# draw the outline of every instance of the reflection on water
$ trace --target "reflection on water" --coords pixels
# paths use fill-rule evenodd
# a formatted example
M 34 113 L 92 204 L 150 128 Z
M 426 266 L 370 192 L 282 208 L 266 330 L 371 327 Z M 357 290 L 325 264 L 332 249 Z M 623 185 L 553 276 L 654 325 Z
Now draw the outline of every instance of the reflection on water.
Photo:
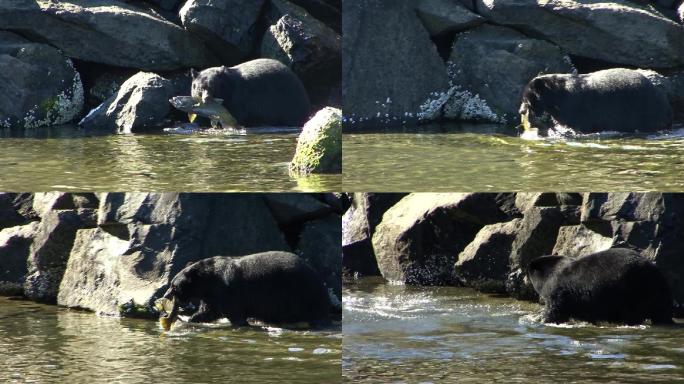
M 187 134 L 125 135 L 92 135 L 74 127 L 64 127 L 23 132 L 21 138 L 2 130 L 0 141 L 0 161 L 3 171 L 0 177 L 0 190 L 28 190 L 32 191 L 65 190 L 109 191 L 113 190 L 176 191 L 180 187 L 186 191 L 336 191 L 340 189 L 341 175 L 318 175 L 314 177 L 295 178 L 288 174 L 288 165 L 294 154 L 298 133 L 291 130 L 261 130 L 256 133 L 244 135 L 220 134 L 214 131 L 198 132 Z
M 341 331 L 295 331 L 278 329 L 246 328 L 232 328 L 228 326 L 184 325 L 168 334 L 163 334 L 157 324 L 153 321 L 99 317 L 92 313 L 75 311 L 23 301 L 13 301 L 4 298 L 0 300 L 0 359 L 3 367 L 0 371 L 0 382 L 63 382 L 86 383 L 94 382 L 147 383 L 273 382 L 310 383 L 338 382 L 340 377 Z
M 414 287 L 384 284 L 370 279 L 362 279 L 360 283 L 345 287 L 343 321 L 344 336 L 342 369 L 345 381 L 351 383 L 420 383 L 458 382 L 462 383 L 509 382 L 671 382 L 684 380 L 684 327 L 621 327 L 610 325 L 547 326 L 538 322 L 539 305 L 507 298 L 491 297 L 466 288 L 443 287 Z
M 647 190 L 680 191 L 684 188 L 682 169 L 684 165 L 684 128 L 679 126 L 672 132 L 649 136 L 591 135 L 570 139 L 525 140 L 517 136 L 514 131 L 491 125 L 460 125 L 456 127 L 429 126 L 392 133 L 344 134 L 343 139 L 343 177 L 345 190 L 364 191 L 512 191 L 571 190 L 583 191 L 612 190 L 643 191 Z

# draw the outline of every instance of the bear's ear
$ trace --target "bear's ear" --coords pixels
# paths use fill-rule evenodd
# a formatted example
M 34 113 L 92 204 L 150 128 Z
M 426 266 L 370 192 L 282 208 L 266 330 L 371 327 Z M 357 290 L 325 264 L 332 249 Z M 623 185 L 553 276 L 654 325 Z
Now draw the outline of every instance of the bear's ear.
M 193 68 L 190 69 L 191 78 L 194 79 L 198 76 L 198 72 Z

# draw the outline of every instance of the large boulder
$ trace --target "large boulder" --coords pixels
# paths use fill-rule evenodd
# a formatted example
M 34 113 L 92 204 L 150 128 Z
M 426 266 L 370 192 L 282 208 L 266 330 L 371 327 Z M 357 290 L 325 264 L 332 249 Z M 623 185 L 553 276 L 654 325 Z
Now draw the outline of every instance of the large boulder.
M 33 194 L 29 193 L 0 193 L 0 230 L 7 228 L 26 224 L 31 221 L 38 220 L 38 216 L 33 207 Z
M 151 316 L 155 313 L 151 305 L 164 291 L 175 274 L 189 263 L 215 255 L 240 256 L 265 251 L 290 249 L 262 197 L 257 195 L 235 194 L 129 193 L 109 193 L 101 197 L 97 229 L 79 231 L 59 291 L 58 304 L 87 309 L 108 315 Z
M 315 114 L 304 126 L 298 140 L 294 156 L 289 166 L 291 172 L 297 174 L 326 173 L 342 173 L 342 110 L 330 107 L 326 107 Z
M 558 47 L 543 40 L 531 38 L 509 28 L 489 25 L 483 25 L 474 29 L 457 35 L 452 47 L 450 58 L 450 75 L 453 85 L 482 99 L 491 110 L 502 121 L 518 123 L 518 111 L 522 97 L 523 90 L 529 81 L 538 75 L 548 73 L 567 73 L 573 70 L 570 60 Z M 462 108 L 452 108 L 447 101 L 444 115 L 449 118 L 462 118 Z
M 300 223 L 309 220 L 321 218 L 334 210 L 331 206 L 322 202 L 311 195 L 299 193 L 268 193 L 263 196 L 273 216 L 281 227 L 286 225 Z
M 445 65 L 428 33 L 415 12 L 416 1 L 410 0 L 383 1 L 378 0 L 343 1 L 343 59 L 342 68 L 345 129 L 353 129 L 382 124 L 396 124 L 417 120 L 419 112 L 429 108 L 435 93 L 444 92 L 449 88 Z
M 479 15 L 471 11 L 457 2 L 449 0 L 422 0 L 418 5 L 416 10 L 419 17 L 431 36 L 439 36 L 453 32 L 457 32 L 469 29 L 484 23 L 485 19 Z
M 66 56 L 87 61 L 123 67 L 129 67 L 144 70 L 171 70 L 192 67 L 207 67 L 218 64 L 218 60 L 211 54 L 200 40 L 180 27 L 153 13 L 123 2 L 106 0 L 75 0 L 61 1 L 39 0 L 34 2 L 21 0 L 8 0 L 0 3 L 0 24 L 4 29 L 15 31 L 23 35 L 39 39 L 63 51 Z
M 510 268 L 509 264 L 512 248 L 521 219 L 515 219 L 508 222 L 498 223 L 485 226 L 479 231 L 474 239 L 459 255 L 454 269 L 455 277 L 463 284 L 485 292 L 505 293 L 505 284 Z
M 303 82 L 315 108 L 331 103 L 340 104 L 340 99 L 339 93 L 341 64 L 341 36 L 335 31 L 310 15 L 304 9 L 285 0 L 271 0 L 267 18 L 271 24 L 266 31 L 261 43 L 261 56 L 281 61 L 293 70 Z
M 321 21 L 339 33 L 341 33 L 342 25 L 341 4 L 341 0 L 289 0 L 293 3 L 305 9 L 315 18 Z
M 610 226 L 595 226 L 593 229 L 583 224 L 570 226 L 562 226 L 559 230 L 557 239 L 551 254 L 572 257 L 580 257 L 588 255 L 611 248 L 613 244 L 612 230 L 610 230 Z M 602 227 L 609 231 L 600 231 Z
M 513 27 L 552 42 L 574 55 L 624 65 L 653 68 L 670 68 L 684 66 L 684 26 L 662 15 L 647 5 L 627 0 L 603 1 L 599 0 L 585 1 L 569 0 L 561 2 L 544 0 L 475 0 L 478 12 L 497 24 Z
M 153 73 L 140 72 L 124 82 L 116 94 L 112 96 L 96 108 L 89 112 L 87 116 L 80 121 L 79 125 L 87 129 L 100 130 L 122 133 L 136 133 L 159 129 L 167 122 L 173 110 L 168 100 L 175 95 L 175 87 L 171 81 Z
M 408 284 L 436 285 L 453 283 L 453 268 L 459 253 L 469 244 L 484 225 L 510 220 L 510 216 L 502 210 L 499 194 L 417 193 L 405 197 L 385 212 L 382 222 L 377 226 L 372 238 L 373 247 L 378 263 L 379 269 L 385 279 Z
M 256 41 L 257 33 L 257 21 L 264 5 L 264 0 L 189 0 L 184 4 L 179 13 L 182 23 L 186 30 L 202 39 L 221 59 L 224 64 L 233 65 L 240 63 L 248 55 L 252 52 Z
M 341 220 L 340 216 L 334 215 L 330 215 L 325 218 L 307 222 L 303 225 L 296 253 L 308 262 L 320 275 L 325 282 L 328 289 L 336 296 L 338 300 L 342 300 L 342 283 L 341 274 L 342 268 L 341 264 L 342 260 L 341 243 Z
M 34 128 L 68 123 L 81 113 L 84 101 L 83 88 L 79 74 L 74 68 L 72 61 L 50 45 L 31 42 L 10 32 L 0 31 L 0 67 L 4 70 L 0 71 L 0 128 Z M 0 4 L 0 25 L 4 26 L 2 12 L 4 6 Z
M 25 296 L 36 301 L 51 303 L 56 301 L 58 288 L 63 276 L 71 249 L 78 230 L 84 228 L 94 228 L 96 221 L 96 209 L 81 209 L 79 210 L 56 210 L 45 213 L 42 217 L 39 225 L 36 230 L 28 259 L 28 272 L 24 285 Z
M 375 276 L 380 276 L 371 240 L 377 226 L 381 222 L 383 214 L 406 195 L 405 193 L 354 193 L 352 203 L 345 213 L 342 219 L 342 266 L 346 275 Z
M 23 287 L 27 271 L 27 261 L 33 237 L 39 224 L 35 221 L 23 225 L 0 230 L 0 295 L 23 295 Z

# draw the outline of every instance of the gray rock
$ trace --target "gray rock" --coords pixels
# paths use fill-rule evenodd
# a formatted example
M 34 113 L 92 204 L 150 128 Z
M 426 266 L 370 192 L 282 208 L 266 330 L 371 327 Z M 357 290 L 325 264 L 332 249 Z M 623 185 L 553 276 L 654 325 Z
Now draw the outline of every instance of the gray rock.
M 292 69 L 302 81 L 315 107 L 325 106 L 332 99 L 340 99 L 330 94 L 337 89 L 341 81 L 340 73 L 341 69 L 341 38 L 338 33 L 310 15 L 306 10 L 285 0 L 271 0 L 267 18 L 271 24 L 267 29 L 261 43 L 261 57 L 272 58 L 280 61 Z
M 99 201 L 97 197 L 94 193 L 77 193 L 55 192 L 46 192 L 44 193 L 37 193 L 33 194 L 32 203 L 32 209 L 41 218 L 48 214 L 54 210 L 94 209 L 99 207 Z
M 582 195 L 578 193 L 554 193 L 546 192 L 542 193 L 522 192 L 516 194 L 515 206 L 523 213 L 533 206 L 560 206 L 564 205 L 577 206 L 582 205 Z
M 572 72 L 573 68 L 568 57 L 556 46 L 543 40 L 530 38 L 509 28 L 489 25 L 483 25 L 472 30 L 457 35 L 452 47 L 449 70 L 452 82 L 458 89 L 478 96 L 495 115 L 509 123 L 517 123 L 520 104 L 523 90 L 529 81 L 537 75 L 548 73 L 561 73 Z M 447 117 L 464 118 L 460 109 L 457 117 L 447 111 Z
M 560 227 L 566 224 L 566 219 L 558 207 L 533 207 L 525 211 L 523 219 L 520 224 L 516 238 L 513 244 L 510 261 L 512 270 L 519 268 L 525 271 L 530 261 L 540 256 L 551 254 L 557 238 Z
M 585 194 L 584 202 L 582 208 L 581 221 L 584 223 L 590 222 L 619 220 L 632 221 L 663 221 L 670 222 L 675 219 L 676 215 L 684 213 L 682 203 L 675 195 L 664 195 L 661 193 L 650 192 L 652 193 L 591 193 Z
M 371 240 L 377 226 L 381 221 L 383 213 L 404 197 L 406 193 L 354 193 L 351 207 L 346 211 L 342 219 L 342 253 L 343 257 L 342 264 L 345 274 L 365 276 L 380 276 Z
M 54 210 L 43 214 L 32 243 L 28 260 L 28 272 L 24 285 L 25 296 L 36 301 L 51 303 L 56 301 L 57 293 L 77 231 L 83 228 L 93 228 L 96 222 L 94 209 L 82 209 L 80 210 Z
M 27 272 L 27 261 L 33 237 L 39 224 L 35 220 L 25 225 L 2 229 L 0 232 L 0 295 L 14 296 L 15 295 L 23 295 L 23 288 L 24 282 Z
M 556 243 L 551 254 L 567 256 L 573 258 L 581 257 L 611 248 L 613 245 L 612 233 L 601 233 L 593 230 L 582 224 L 570 226 L 562 226 L 559 230 Z
M 463 284 L 485 292 L 491 292 L 502 293 L 506 292 L 505 283 L 510 270 L 509 263 L 512 248 L 521 219 L 515 219 L 511 221 L 484 226 L 477 234 L 473 241 L 459 254 L 454 271 L 456 278 Z
M 477 14 L 472 12 L 455 0 L 423 0 L 418 5 L 416 9 L 418 15 L 426 29 L 428 30 L 431 36 L 436 36 L 448 33 L 466 30 L 481 24 L 486 20 Z
M 684 24 L 684 2 L 683 2 L 678 6 L 677 11 L 677 15 L 680 22 Z
M 479 13 L 497 24 L 512 26 L 531 35 L 539 36 L 554 43 L 563 49 L 575 55 L 619 64 L 652 68 L 670 68 L 684 66 L 684 27 L 652 10 L 648 6 L 639 4 L 626 0 L 614 0 L 610 2 L 589 1 L 541 2 L 534 0 L 475 0 Z
M 304 224 L 300 237 L 296 253 L 308 262 L 321 276 L 325 282 L 328 289 L 336 296 L 338 300 L 342 300 L 341 281 L 342 262 L 341 239 L 341 218 L 336 215 L 331 215 L 325 218 L 311 221 Z
M 125 3 L 106 0 L 83 0 L 26 2 L 22 0 L 7 0 L 0 5 L 0 24 L 3 28 L 40 39 L 63 51 L 66 56 L 87 61 L 123 67 L 137 68 L 143 70 L 171 70 L 192 67 L 208 67 L 218 64 L 218 60 L 210 53 L 201 41 L 178 26 L 153 13 Z
M 56 49 L 46 44 L 33 43 L 12 33 L 0 31 L 0 65 L 3 69 L 0 73 L 0 128 L 34 128 L 68 123 L 81 113 L 83 106 L 83 88 L 80 76 L 69 59 Z M 0 25 L 6 26 L 3 22 L 3 5 L 0 5 Z
M 168 99 L 175 95 L 173 82 L 152 73 L 140 72 L 124 82 L 117 93 L 88 113 L 88 115 L 80 121 L 79 125 L 87 129 L 101 130 L 122 133 L 138 133 L 158 129 L 166 123 L 169 116 L 173 111 Z
M 291 0 L 289 1 L 303 8 L 315 18 L 321 21 L 334 30 L 339 33 L 341 32 L 342 24 L 341 5 L 341 1 L 319 0 Z
M 415 11 L 415 2 L 411 0 L 361 0 L 343 2 L 343 59 L 342 68 L 345 129 L 356 129 L 381 124 L 399 124 L 405 121 L 416 121 L 419 114 L 429 110 L 436 93 L 444 92 L 449 88 L 445 65 Z M 388 26 L 401 26 L 395 29 Z
M 38 216 L 33 207 L 33 194 L 27 193 L 0 193 L 0 230 L 12 227 L 26 224 L 31 221 L 38 220 Z
M 458 254 L 472 241 L 479 230 L 485 225 L 507 220 L 511 218 L 501 210 L 496 194 L 416 193 L 405 197 L 386 211 L 372 238 L 373 247 L 377 260 L 379 269 L 385 279 L 410 284 L 435 285 L 450 284 L 453 280 L 453 268 Z
M 238 64 L 251 53 L 255 45 L 257 30 L 257 21 L 264 5 L 264 0 L 189 0 L 184 4 L 179 13 L 183 25 L 190 33 L 200 37 L 225 64 L 232 65 Z
M 271 213 L 279 225 L 286 225 L 319 218 L 326 215 L 332 211 L 332 208 L 310 195 L 298 193 L 269 193 L 263 195 L 267 205 Z

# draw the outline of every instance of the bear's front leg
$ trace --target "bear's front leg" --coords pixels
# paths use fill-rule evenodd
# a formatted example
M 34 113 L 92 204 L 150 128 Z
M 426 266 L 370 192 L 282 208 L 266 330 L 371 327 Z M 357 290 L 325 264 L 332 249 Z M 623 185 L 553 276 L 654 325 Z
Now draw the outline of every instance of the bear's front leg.
M 214 311 L 203 301 L 201 301 L 198 310 L 192 315 L 190 317 L 188 321 L 198 323 L 205 323 L 212 322 L 218 320 L 221 316 Z

